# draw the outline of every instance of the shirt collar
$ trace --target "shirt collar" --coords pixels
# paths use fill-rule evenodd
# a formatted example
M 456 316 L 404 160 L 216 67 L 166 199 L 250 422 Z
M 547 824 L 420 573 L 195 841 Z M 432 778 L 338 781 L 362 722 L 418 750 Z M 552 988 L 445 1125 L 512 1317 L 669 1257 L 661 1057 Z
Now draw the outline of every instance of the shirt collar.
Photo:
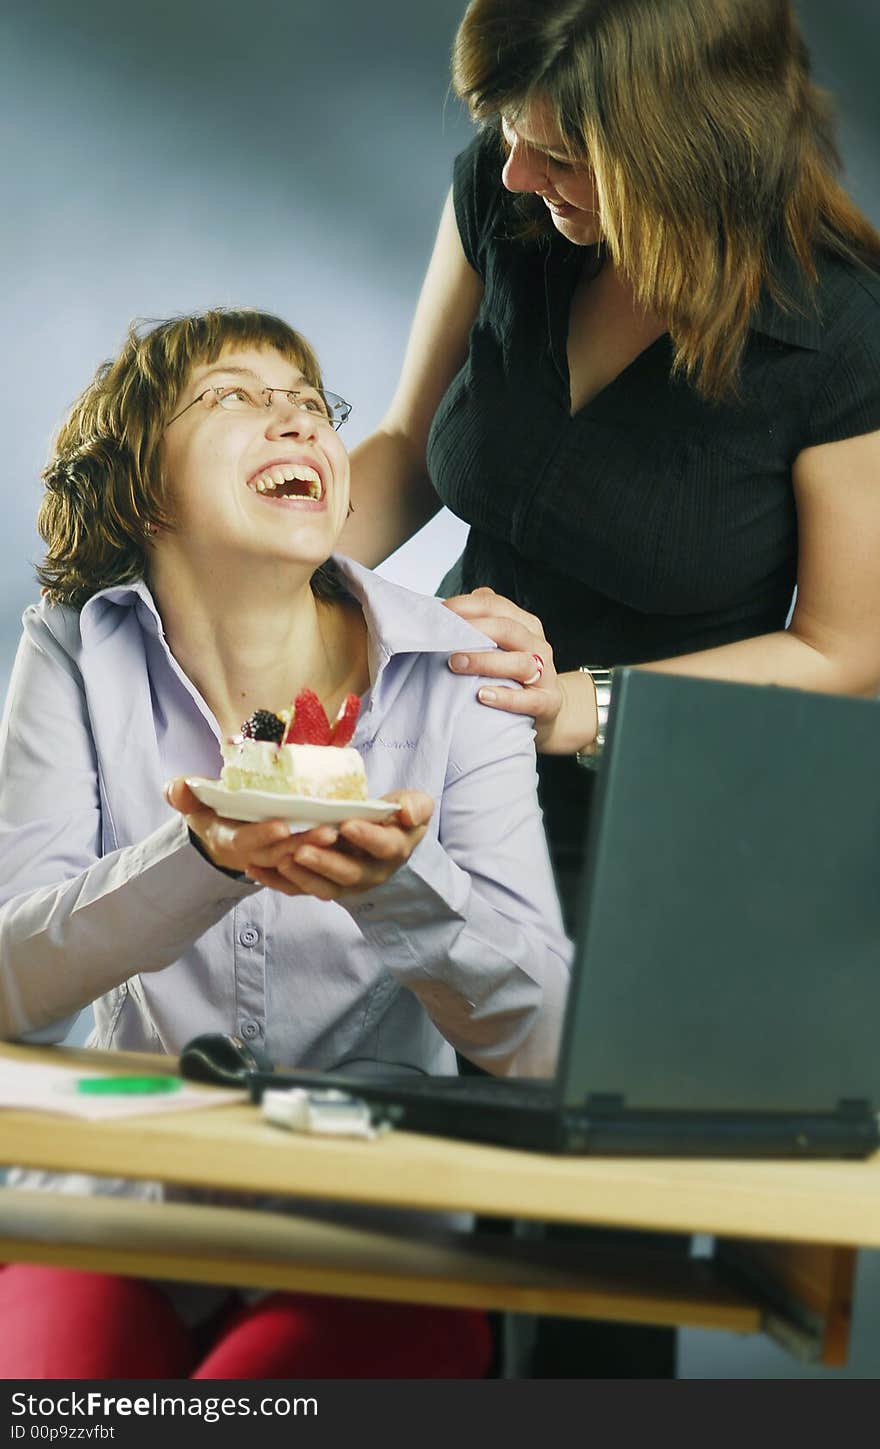
M 438 597 L 416 593 L 390 581 L 346 557 L 334 554 L 334 560 L 345 579 L 347 586 L 362 607 L 371 639 L 380 646 L 386 657 L 404 653 L 443 653 L 457 649 L 470 650 L 487 648 L 487 638 L 471 624 L 445 608 Z
M 776 302 L 766 284 L 750 324 L 751 329 L 784 343 L 817 352 L 822 346 L 824 322 L 820 307 L 821 277 L 816 287 L 812 287 L 799 264 L 788 249 L 780 249 L 773 259 L 772 270 L 777 289 L 784 300 Z M 821 269 L 821 257 L 816 256 L 817 267 Z
M 362 607 L 377 667 L 395 654 L 418 652 L 437 653 L 493 647 L 492 642 L 470 624 L 444 607 L 436 597 L 418 594 L 386 579 L 341 555 L 333 556 L 349 590 Z M 159 637 L 164 638 L 162 622 L 149 587 L 143 578 L 128 583 L 113 585 L 93 595 L 82 608 L 80 629 L 83 642 L 98 642 L 116 627 L 118 619 L 117 609 L 134 608 L 142 625 Z
M 114 631 L 122 618 L 118 610 L 135 609 L 141 624 L 160 638 L 164 637 L 163 625 L 151 592 L 146 582 L 141 578 L 122 584 L 112 585 L 92 595 L 83 606 L 80 612 L 80 632 L 83 644 L 98 643 Z

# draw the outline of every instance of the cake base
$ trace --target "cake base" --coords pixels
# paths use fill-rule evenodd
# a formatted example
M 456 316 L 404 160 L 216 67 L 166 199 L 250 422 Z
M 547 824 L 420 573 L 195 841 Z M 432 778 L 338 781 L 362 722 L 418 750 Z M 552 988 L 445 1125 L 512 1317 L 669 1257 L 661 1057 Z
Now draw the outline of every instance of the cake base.
M 366 775 L 360 755 L 353 748 L 315 745 L 279 745 L 266 741 L 243 740 L 223 744 L 224 765 L 219 779 L 229 789 L 251 789 L 285 795 L 305 796 L 316 799 L 341 800 L 364 800 L 368 795 Z

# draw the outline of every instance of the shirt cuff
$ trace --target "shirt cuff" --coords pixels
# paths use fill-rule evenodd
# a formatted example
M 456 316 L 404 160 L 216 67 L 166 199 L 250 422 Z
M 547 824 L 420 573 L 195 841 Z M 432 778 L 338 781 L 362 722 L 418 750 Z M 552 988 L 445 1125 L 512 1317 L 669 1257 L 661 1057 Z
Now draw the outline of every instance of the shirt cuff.
M 244 872 L 222 867 L 213 860 L 207 851 L 203 843 L 191 828 L 187 827 L 190 842 L 200 855 L 215 869 L 231 879 L 239 881 L 246 881 L 249 879 Z
M 198 923 L 200 930 L 206 929 L 216 920 L 216 913 L 228 909 L 247 896 L 262 889 L 257 883 L 217 867 L 202 850 L 194 847 L 191 833 L 183 817 L 177 816 L 133 849 L 136 859 L 132 873 L 135 877 L 141 901 L 169 922 L 182 923 L 189 920 L 191 929 Z

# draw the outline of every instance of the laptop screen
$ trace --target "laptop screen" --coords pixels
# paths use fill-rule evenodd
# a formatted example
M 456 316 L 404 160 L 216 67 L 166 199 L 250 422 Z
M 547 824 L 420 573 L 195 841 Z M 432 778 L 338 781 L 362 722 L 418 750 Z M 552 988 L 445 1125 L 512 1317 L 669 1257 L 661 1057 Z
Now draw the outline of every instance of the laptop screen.
M 880 703 L 622 669 L 616 676 L 606 746 L 589 829 L 579 938 L 559 1071 L 559 1085 L 565 1105 L 581 1105 L 589 1095 L 622 1096 L 625 1106 L 639 1109 L 832 1111 L 843 1098 L 880 1098 Z

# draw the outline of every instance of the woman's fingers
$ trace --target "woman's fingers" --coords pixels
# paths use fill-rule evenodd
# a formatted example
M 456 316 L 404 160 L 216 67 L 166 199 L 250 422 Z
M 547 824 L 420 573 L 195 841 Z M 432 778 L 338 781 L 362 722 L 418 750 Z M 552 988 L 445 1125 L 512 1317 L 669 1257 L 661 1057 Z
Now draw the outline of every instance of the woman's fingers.
M 405 790 L 391 793 L 383 798 L 398 804 L 398 814 L 385 822 L 372 822 L 355 820 L 344 822 L 340 827 L 340 833 L 344 841 L 361 855 L 385 863 L 385 879 L 407 860 L 424 835 L 433 811 L 433 802 L 430 796 L 420 791 Z
M 334 826 L 330 834 L 311 832 L 298 832 L 291 834 L 286 826 L 282 837 L 252 851 L 245 870 L 252 865 L 267 869 L 278 869 L 284 861 L 289 860 L 307 843 L 326 848 L 334 847 L 338 839 L 338 832 Z
M 330 898 L 346 891 L 363 891 L 381 883 L 386 873 L 381 866 L 372 861 L 336 850 L 320 850 L 308 846 L 296 855 L 284 861 L 279 867 L 280 873 L 304 889 L 323 898 Z
M 290 829 L 286 843 L 287 850 L 294 850 L 303 845 L 308 844 L 323 847 L 330 847 L 335 845 L 339 838 L 339 830 L 337 825 L 324 824 L 312 827 L 306 830 Z
M 457 653 L 450 656 L 449 665 L 453 672 L 469 675 L 518 680 L 525 685 L 536 685 L 548 669 L 548 659 L 536 650 L 494 650 L 489 652 Z
M 223 817 L 199 802 L 182 777 L 169 782 L 165 791 L 167 801 L 182 814 L 215 864 L 242 871 L 254 882 L 289 895 L 310 895 L 326 901 L 371 889 L 387 880 L 405 862 L 424 835 L 435 806 L 430 796 L 420 790 L 401 790 L 384 797 L 399 807 L 389 822 L 347 821 L 338 826 L 322 825 L 294 834 L 282 819 L 248 824 Z
M 206 821 L 196 816 L 189 816 L 187 820 L 190 828 L 199 838 L 215 862 L 232 869 L 245 870 L 250 864 L 268 865 L 274 861 L 276 849 L 289 841 L 289 832 L 285 822 L 276 820 L 257 824 L 245 824 L 221 817 Z
M 165 798 L 172 807 L 185 815 L 190 815 L 197 812 L 203 808 L 197 798 L 187 785 L 184 778 L 178 777 L 167 782 L 164 790 Z
M 476 693 L 481 704 L 508 712 L 528 716 L 534 719 L 539 728 L 545 721 L 552 722 L 559 712 L 559 703 L 558 692 L 535 688 L 527 690 L 519 690 L 507 687 L 483 686 Z
M 495 642 L 499 649 L 492 651 L 457 652 L 450 656 L 449 665 L 453 672 L 470 675 L 518 680 L 527 688 L 538 686 L 552 689 L 555 679 L 552 647 L 546 638 L 541 621 L 503 597 L 486 590 L 477 590 L 471 595 L 458 596 L 446 603 Z
M 403 789 L 387 793 L 381 799 L 398 804 L 398 812 L 384 827 L 400 825 L 405 828 L 426 825 L 430 820 L 434 810 L 434 801 L 426 792 L 412 789 Z M 345 833 L 348 827 L 363 822 L 344 822 L 342 829 Z
M 503 650 L 529 652 L 540 649 L 542 653 L 552 652 L 540 625 L 531 628 L 521 620 L 502 615 L 483 614 L 478 616 L 471 621 L 476 629 L 490 638 Z
M 278 865 L 279 872 L 301 889 L 326 899 L 367 891 L 384 883 L 406 862 L 425 833 L 433 810 L 432 798 L 421 791 L 400 791 L 384 797 L 398 804 L 398 814 L 388 822 L 344 821 L 339 828 L 340 841 L 336 849 L 322 849 L 313 844 L 302 844 Z
M 266 868 L 255 866 L 249 867 L 245 873 L 250 880 L 257 884 L 285 895 L 298 897 L 305 895 L 329 901 L 340 895 L 340 889 L 324 878 L 303 869 L 294 867 L 289 862 L 278 869 Z
M 556 752 L 554 741 L 559 731 L 559 718 L 565 699 L 554 661 L 553 651 L 540 620 L 508 599 L 485 587 L 445 601 L 447 607 L 467 620 L 499 646 L 495 651 L 460 651 L 451 655 L 448 662 L 453 672 L 495 680 L 518 680 L 524 688 L 518 690 L 502 685 L 482 685 L 476 693 L 482 704 L 512 713 L 531 716 L 535 720 L 537 749 Z
M 340 863 L 346 858 L 339 853 L 330 861 L 320 858 L 333 852 L 323 852 L 307 858 L 300 863 L 290 857 L 280 864 L 278 873 L 290 893 L 292 887 L 294 893 L 328 901 L 340 898 L 350 890 L 357 890 L 359 883 L 359 874 L 354 872 L 350 880 L 342 871 L 342 879 L 337 878 Z
M 198 800 L 181 777 L 168 782 L 165 788 L 165 798 L 171 806 L 182 814 L 189 828 L 200 840 L 214 863 L 229 869 L 246 870 L 249 864 L 269 865 L 273 860 L 273 849 L 290 841 L 289 827 L 281 820 L 247 823 L 220 816 Z
M 248 879 L 261 886 L 291 896 L 298 896 L 305 893 L 279 872 L 273 869 L 251 866 L 245 872 Z
M 370 825 L 366 822 L 351 822 L 350 828 L 345 829 L 343 838 L 361 855 L 395 869 L 405 862 L 425 834 L 426 826 L 414 826 L 405 830 L 379 825 Z M 386 869 L 385 876 L 392 872 Z
M 495 593 L 492 589 L 484 587 L 462 595 L 454 596 L 444 601 L 447 608 L 479 627 L 478 620 L 482 618 L 506 618 L 519 624 L 530 632 L 543 636 L 543 626 L 540 619 L 522 608 L 505 596 Z
M 339 850 L 322 850 L 312 847 L 307 847 L 295 856 L 286 858 L 279 863 L 277 872 L 287 885 L 295 887 L 298 893 L 311 895 L 323 900 L 340 899 L 350 894 L 362 893 L 383 884 L 402 862 L 396 858 L 385 862 L 360 855 L 351 855 Z
M 397 814 L 388 822 L 345 821 L 334 831 L 335 841 L 319 829 L 293 837 L 268 849 L 266 858 L 248 867 L 247 874 L 258 883 L 286 894 L 309 895 L 322 900 L 337 900 L 353 894 L 361 894 L 383 884 L 403 865 L 424 835 L 433 810 L 432 798 L 421 791 L 403 790 L 384 797 L 398 805 Z

